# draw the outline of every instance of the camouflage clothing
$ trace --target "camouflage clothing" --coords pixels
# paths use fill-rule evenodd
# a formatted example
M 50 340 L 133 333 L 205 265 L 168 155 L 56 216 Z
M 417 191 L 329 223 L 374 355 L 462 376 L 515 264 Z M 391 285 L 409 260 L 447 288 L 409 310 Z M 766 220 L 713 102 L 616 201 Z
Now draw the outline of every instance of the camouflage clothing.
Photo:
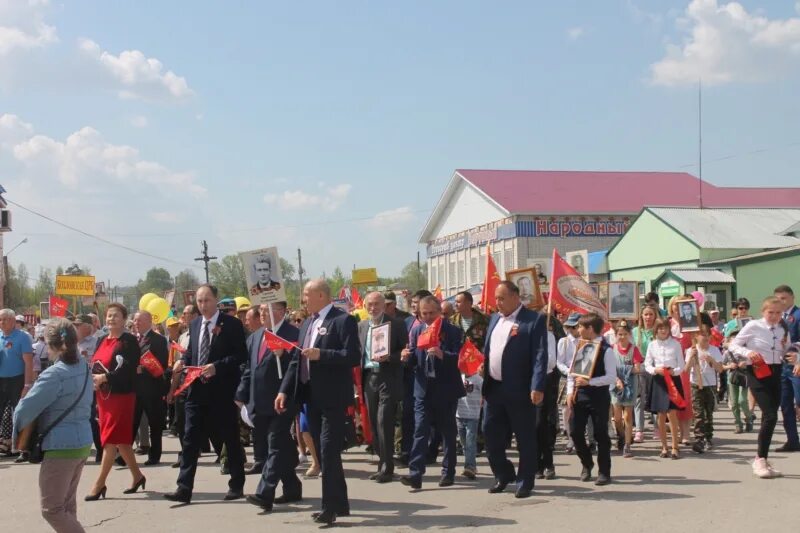
M 482 351 L 484 346 L 486 336 L 488 327 L 488 317 L 475 308 L 472 309 L 472 322 L 470 326 L 464 334 L 462 338 L 462 342 L 468 337 L 477 348 Z M 450 318 L 451 323 L 459 328 L 463 333 L 462 318 L 460 313 L 456 313 Z

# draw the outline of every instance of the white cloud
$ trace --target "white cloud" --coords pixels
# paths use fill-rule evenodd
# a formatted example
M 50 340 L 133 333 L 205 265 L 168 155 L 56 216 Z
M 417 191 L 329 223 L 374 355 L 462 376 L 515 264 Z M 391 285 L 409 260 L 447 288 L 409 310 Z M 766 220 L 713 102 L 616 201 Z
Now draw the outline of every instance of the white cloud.
M 171 224 L 175 224 L 183 221 L 185 217 L 181 214 L 173 211 L 158 211 L 156 212 L 150 212 L 149 215 L 152 220 L 159 223 Z
M 320 208 L 327 211 L 335 211 L 342 205 L 347 198 L 352 187 L 350 184 L 341 184 L 331 187 L 327 187 L 323 184 L 320 184 L 321 192 L 317 194 L 313 193 L 309 193 L 301 190 L 288 190 L 278 194 L 268 194 L 264 196 L 264 202 L 269 205 L 275 205 L 284 210 L 299 210 L 313 208 Z
M 139 128 L 144 128 L 148 126 L 149 122 L 147 117 L 142 115 L 138 115 L 129 118 L 128 122 L 132 127 Z
M 30 0 L 24 1 L 0 0 L 0 56 L 5 56 L 18 49 L 28 49 L 41 48 L 47 45 L 58 41 L 56 28 L 44 22 L 46 12 L 49 7 L 49 2 L 45 0 Z
M 190 98 L 194 93 L 189 87 L 186 79 L 165 68 L 161 61 L 155 58 L 148 58 L 140 50 L 127 50 L 122 52 L 117 56 L 101 49 L 97 43 L 88 39 L 80 39 L 79 48 L 88 56 L 98 62 L 120 87 L 118 95 L 124 99 L 165 100 L 170 101 L 184 101 Z
M 686 10 L 684 17 L 678 20 L 678 27 L 685 30 L 688 34 L 681 45 L 670 44 L 663 59 L 650 66 L 650 79 L 652 83 L 665 86 L 695 85 L 700 80 L 709 85 L 737 82 L 761 82 L 779 78 L 789 72 L 795 72 L 800 62 L 800 18 L 770 19 L 759 14 L 749 13 L 738 1 L 720 5 L 716 0 L 692 0 Z
M 583 35 L 584 31 L 585 30 L 581 27 L 572 27 L 567 30 L 567 36 L 569 39 L 574 41 L 578 39 Z
M 383 230 L 394 230 L 401 229 L 409 223 L 415 220 L 415 216 L 410 206 L 404 206 L 377 213 L 370 221 L 371 226 L 376 229 Z
M 0 115 L 0 148 L 11 148 L 17 143 L 32 136 L 33 132 L 32 125 L 21 120 L 18 116 L 11 114 Z

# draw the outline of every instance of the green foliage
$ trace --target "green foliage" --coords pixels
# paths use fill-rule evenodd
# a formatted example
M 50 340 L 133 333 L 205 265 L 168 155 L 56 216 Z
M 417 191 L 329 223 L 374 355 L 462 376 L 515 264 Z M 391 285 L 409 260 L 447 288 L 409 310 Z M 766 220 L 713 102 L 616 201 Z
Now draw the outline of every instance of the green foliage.
M 220 298 L 227 297 L 246 296 L 247 292 L 245 273 L 241 258 L 238 254 L 234 254 L 223 257 L 220 261 L 214 261 L 209 264 L 209 274 L 210 282 L 218 287 Z
M 144 281 L 140 279 L 137 285 L 137 290 L 140 294 L 153 293 L 163 296 L 165 291 L 172 289 L 174 286 L 171 274 L 165 268 L 154 267 L 147 271 Z

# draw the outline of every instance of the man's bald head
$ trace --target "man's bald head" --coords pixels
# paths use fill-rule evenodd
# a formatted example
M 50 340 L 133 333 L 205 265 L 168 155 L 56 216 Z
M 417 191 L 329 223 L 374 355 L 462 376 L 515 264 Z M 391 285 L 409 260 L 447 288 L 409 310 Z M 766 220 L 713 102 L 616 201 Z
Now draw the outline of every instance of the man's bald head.
M 303 294 L 303 298 L 307 308 L 310 313 L 316 313 L 331 303 L 331 289 L 328 283 L 323 279 L 315 279 L 307 282 L 304 288 Z
M 138 311 L 134 316 L 133 321 L 136 332 L 140 334 L 144 334 L 152 328 L 152 315 L 147 311 Z

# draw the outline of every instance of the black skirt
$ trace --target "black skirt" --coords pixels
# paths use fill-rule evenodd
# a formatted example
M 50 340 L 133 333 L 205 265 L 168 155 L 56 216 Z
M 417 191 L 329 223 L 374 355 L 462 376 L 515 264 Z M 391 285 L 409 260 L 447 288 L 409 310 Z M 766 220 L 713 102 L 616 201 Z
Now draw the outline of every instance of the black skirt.
M 649 411 L 655 414 L 668 412 L 670 410 L 676 410 L 680 411 L 684 408 L 678 408 L 674 403 L 670 401 L 668 394 L 664 376 L 656 374 L 653 378 L 650 388 L 649 405 Z M 675 387 L 684 399 L 685 397 L 680 376 L 672 376 Z

